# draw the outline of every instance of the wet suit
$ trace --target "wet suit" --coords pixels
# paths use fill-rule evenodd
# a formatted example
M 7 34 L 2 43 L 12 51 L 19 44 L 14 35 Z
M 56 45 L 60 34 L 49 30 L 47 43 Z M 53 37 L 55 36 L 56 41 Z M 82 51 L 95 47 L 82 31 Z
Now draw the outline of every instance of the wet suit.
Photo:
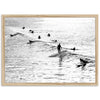
M 38 35 L 38 39 L 41 39 L 40 35 L 39 37 Z
M 61 47 L 60 43 L 57 47 L 58 53 L 62 52 L 61 51 Z
M 25 29 L 25 27 L 22 27 L 22 29 Z
M 48 37 L 50 37 L 50 34 L 48 32 Z

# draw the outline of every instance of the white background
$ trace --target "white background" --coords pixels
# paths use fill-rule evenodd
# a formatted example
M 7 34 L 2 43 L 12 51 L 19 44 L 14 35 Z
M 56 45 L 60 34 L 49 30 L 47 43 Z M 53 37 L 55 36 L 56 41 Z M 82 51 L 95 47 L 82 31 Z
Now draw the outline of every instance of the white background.
M 100 86 L 1 86 L 1 81 L 0 83 L 0 100 L 100 100 Z M 98 14 L 99 16 L 100 12 L 100 4 L 99 2 L 100 0 L 0 0 L 0 14 Z M 1 71 L 0 71 L 0 75 L 1 75 Z M 0 69 L 1 70 L 1 67 Z M 100 68 L 99 69 L 100 71 Z M 0 77 L 1 79 L 1 76 Z M 99 79 L 100 81 L 100 78 Z

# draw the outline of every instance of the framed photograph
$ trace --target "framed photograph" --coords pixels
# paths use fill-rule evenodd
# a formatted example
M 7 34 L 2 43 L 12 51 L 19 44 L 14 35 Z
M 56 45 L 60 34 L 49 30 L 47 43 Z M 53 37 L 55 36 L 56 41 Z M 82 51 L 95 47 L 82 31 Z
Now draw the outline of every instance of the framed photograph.
M 23 86 L 38 85 L 91 85 L 98 85 L 98 15 L 2 15 L 2 85 L 7 86 L 20 86 L 25 85 Z

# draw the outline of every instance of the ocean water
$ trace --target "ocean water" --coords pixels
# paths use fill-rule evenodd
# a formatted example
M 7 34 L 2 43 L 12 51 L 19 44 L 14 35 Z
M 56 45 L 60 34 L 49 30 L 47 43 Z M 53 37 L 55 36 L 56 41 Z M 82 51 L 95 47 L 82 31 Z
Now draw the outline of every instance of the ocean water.
M 95 82 L 95 19 L 93 18 L 6 18 L 5 21 L 5 82 L 24 83 L 22 82 L 33 83 L 49 83 L 47 82 L 53 83 L 57 82 L 58 83 L 91 83 Z M 88 59 L 90 61 L 82 70 L 82 67 L 78 67 L 76 66 L 80 64 L 80 58 L 84 59 Z M 53 56 L 51 55 L 56 55 L 58 53 L 57 50 L 56 45 L 57 47 L 58 43 L 61 43 L 62 47 L 62 51 L 64 51 L 61 56 Z M 24 34 L 25 35 L 17 35 L 13 37 L 10 37 L 10 34 L 14 34 L 18 32 L 20 32 Z M 34 43 L 30 44 L 26 44 L 30 39 L 34 40 Z M 41 35 L 41 41 L 35 41 L 36 40 L 37 40 L 38 35 Z M 34 30 L 34 34 L 28 32 L 29 28 L 30 29 Z M 78 50 L 73 51 L 69 49 L 74 47 Z M 49 34 L 50 32 L 51 36 L 52 37 L 47 37 L 48 32 Z M 52 40 L 57 40 L 57 43 L 52 42 Z M 23 31 L 22 27 L 24 26 L 26 27 Z

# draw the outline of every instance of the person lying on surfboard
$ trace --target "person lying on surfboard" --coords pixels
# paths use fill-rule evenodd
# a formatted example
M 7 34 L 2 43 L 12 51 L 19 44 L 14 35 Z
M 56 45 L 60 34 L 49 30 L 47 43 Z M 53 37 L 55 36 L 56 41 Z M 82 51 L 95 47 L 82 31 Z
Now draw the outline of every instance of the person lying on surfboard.
M 60 42 L 57 47 L 58 53 L 62 52 L 61 51 L 61 47 L 62 49 Z

